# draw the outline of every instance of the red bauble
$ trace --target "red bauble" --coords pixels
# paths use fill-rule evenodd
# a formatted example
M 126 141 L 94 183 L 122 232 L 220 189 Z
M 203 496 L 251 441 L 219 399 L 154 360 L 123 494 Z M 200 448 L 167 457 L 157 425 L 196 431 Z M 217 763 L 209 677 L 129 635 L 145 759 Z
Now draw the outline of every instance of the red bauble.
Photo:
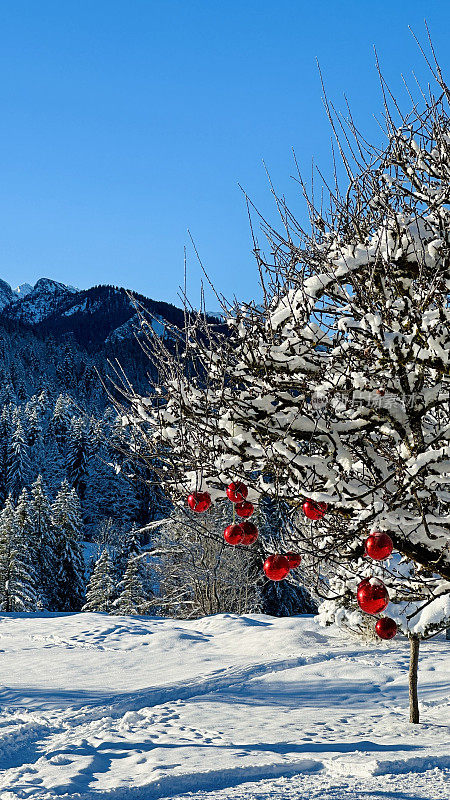
M 201 513 L 207 510 L 211 505 L 211 498 L 208 492 L 193 492 L 188 496 L 187 501 L 188 504 L 191 509 L 192 510 L 197 513 Z
M 289 566 L 290 569 L 294 569 L 298 567 L 300 564 L 302 559 L 301 555 L 292 551 L 288 551 L 285 555 L 288 560 Z
M 378 579 L 364 579 L 359 585 L 357 589 L 357 601 L 361 610 L 369 614 L 374 614 L 381 613 L 387 607 L 389 600 L 389 594 L 383 582 Z
M 273 581 L 279 581 L 284 579 L 290 571 L 289 562 L 286 556 L 275 554 L 269 556 L 265 561 L 263 567 L 265 573 L 268 578 Z
M 383 617 L 376 622 L 375 629 L 378 636 L 382 639 L 392 639 L 396 635 L 398 630 L 397 626 L 395 622 L 392 618 L 387 617 Z
M 375 560 L 383 560 L 389 557 L 393 550 L 393 543 L 391 538 L 387 533 L 381 532 L 374 532 L 366 539 L 365 546 L 365 554 Z
M 243 539 L 243 532 L 240 524 L 231 524 L 224 530 L 224 538 L 227 543 L 231 545 L 236 545 L 241 543 Z
M 237 515 L 242 518 L 247 518 L 251 516 L 254 512 L 254 507 L 252 503 L 248 501 L 243 501 L 243 502 L 235 504 L 235 510 Z
M 248 493 L 248 489 L 246 485 L 241 482 L 232 482 L 227 488 L 226 492 L 229 500 L 234 503 L 242 503 L 247 497 Z
M 258 528 L 251 521 L 246 520 L 239 524 L 243 535 L 241 543 L 244 545 L 248 545 L 252 544 L 257 540 L 258 536 Z
M 324 502 L 316 502 L 310 499 L 307 499 L 302 506 L 303 511 L 308 518 L 312 520 L 316 520 L 321 519 L 324 515 L 327 509 L 327 504 Z

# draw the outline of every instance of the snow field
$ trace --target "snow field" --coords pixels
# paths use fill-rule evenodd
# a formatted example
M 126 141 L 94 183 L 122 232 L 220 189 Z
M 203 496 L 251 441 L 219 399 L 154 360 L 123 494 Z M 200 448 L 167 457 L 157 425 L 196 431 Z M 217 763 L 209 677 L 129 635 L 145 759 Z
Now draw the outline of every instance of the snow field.
M 317 798 L 324 800 L 447 799 L 450 793 L 450 705 L 448 689 L 450 646 L 442 636 L 422 644 L 419 678 L 422 724 L 414 727 L 408 723 L 408 642 L 400 638 L 378 647 L 344 639 L 336 628 L 321 629 L 313 617 L 275 619 L 260 615 L 220 615 L 190 622 L 139 617 L 80 614 L 7 614 L 0 616 L 0 800 L 67 798 L 82 800 L 151 800 L 161 798 L 201 800 L 265 800 Z

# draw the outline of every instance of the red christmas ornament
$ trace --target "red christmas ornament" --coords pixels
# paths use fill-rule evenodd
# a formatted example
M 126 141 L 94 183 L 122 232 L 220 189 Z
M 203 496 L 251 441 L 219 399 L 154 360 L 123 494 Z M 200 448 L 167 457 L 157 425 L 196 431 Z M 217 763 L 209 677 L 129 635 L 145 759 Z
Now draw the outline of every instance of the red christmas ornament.
M 375 629 L 378 636 L 382 639 L 392 639 L 396 635 L 398 630 L 397 626 L 395 622 L 392 618 L 387 617 L 383 617 L 376 622 Z
M 290 571 L 288 559 L 283 555 L 274 554 L 269 556 L 265 561 L 263 567 L 265 573 L 268 578 L 273 581 L 280 581 L 284 579 Z
M 234 546 L 241 543 L 243 539 L 243 532 L 240 524 L 231 524 L 224 530 L 224 538 L 227 543 Z
M 191 509 L 192 510 L 197 513 L 201 513 L 207 510 L 211 505 L 211 498 L 208 492 L 193 492 L 188 496 L 187 501 L 188 504 Z
M 378 579 L 364 579 L 358 586 L 357 591 L 357 601 L 361 610 L 369 614 L 377 614 L 383 612 L 387 607 L 389 600 L 389 594 L 383 582 Z
M 246 485 L 241 482 L 231 482 L 227 488 L 226 492 L 229 500 L 234 503 L 242 503 L 247 497 L 248 493 L 248 489 Z
M 254 512 L 254 507 L 252 503 L 248 501 L 243 501 L 243 502 L 235 504 L 236 513 L 239 517 L 243 518 L 247 518 L 251 516 Z
M 250 520 L 244 520 L 239 526 L 241 529 L 243 536 L 241 543 L 244 545 L 248 545 L 252 544 L 257 540 L 258 536 L 258 529 Z
M 316 502 L 310 499 L 307 499 L 302 506 L 303 511 L 308 518 L 312 520 L 316 520 L 321 519 L 324 515 L 327 509 L 327 504 L 324 502 Z
M 285 555 L 288 560 L 289 566 L 290 569 L 294 569 L 298 567 L 300 564 L 302 559 L 301 555 L 292 551 L 288 551 Z
M 383 560 L 389 557 L 393 550 L 393 543 L 391 538 L 387 533 L 381 532 L 374 532 L 366 539 L 365 546 L 365 554 L 375 560 Z

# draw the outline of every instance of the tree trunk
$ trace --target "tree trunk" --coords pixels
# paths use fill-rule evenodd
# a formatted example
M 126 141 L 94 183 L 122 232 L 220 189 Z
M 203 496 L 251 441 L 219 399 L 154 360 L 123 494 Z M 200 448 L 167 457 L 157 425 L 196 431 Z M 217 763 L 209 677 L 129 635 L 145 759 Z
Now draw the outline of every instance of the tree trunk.
M 415 724 L 419 723 L 418 690 L 418 663 L 420 638 L 416 635 L 412 635 L 410 638 L 410 654 L 409 677 L 409 690 L 410 712 L 410 722 Z

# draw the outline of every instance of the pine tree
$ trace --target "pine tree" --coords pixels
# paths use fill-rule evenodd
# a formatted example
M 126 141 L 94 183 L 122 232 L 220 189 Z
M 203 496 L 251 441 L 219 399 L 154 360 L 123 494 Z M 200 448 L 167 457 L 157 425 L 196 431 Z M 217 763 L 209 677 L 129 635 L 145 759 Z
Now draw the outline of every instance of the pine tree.
M 39 573 L 37 568 L 38 560 L 38 543 L 34 535 L 32 520 L 30 516 L 30 503 L 27 489 L 23 488 L 18 500 L 15 513 L 17 538 L 12 541 L 13 567 L 13 579 L 15 583 L 16 597 L 21 597 L 23 609 L 29 611 L 36 610 L 37 604 L 42 592 L 39 582 Z
M 41 606 L 49 610 L 56 610 L 58 605 L 57 584 L 57 551 L 55 535 L 52 523 L 50 503 L 46 493 L 42 477 L 40 474 L 31 487 L 30 513 L 34 539 L 37 550 L 36 570 L 38 575 L 38 583 L 41 589 L 40 602 Z
M 8 494 L 8 471 L 9 449 L 9 443 L 11 438 L 12 428 L 12 422 L 11 415 L 9 412 L 9 408 L 6 404 L 2 409 L 0 416 L 0 502 L 2 506 L 5 501 Z
M 130 556 L 123 579 L 119 584 L 119 595 L 113 604 L 114 612 L 118 614 L 129 615 L 145 615 L 149 613 L 151 606 L 150 598 L 151 594 L 144 578 L 141 563 L 140 557 L 136 556 Z
M 11 611 L 10 584 L 11 550 L 11 543 L 16 535 L 16 524 L 15 511 L 11 497 L 8 497 L 0 514 L 0 609 L 3 611 Z
M 42 430 L 41 409 L 37 397 L 33 396 L 28 402 L 25 407 L 25 417 L 27 421 L 27 442 L 30 448 L 38 444 L 42 445 Z
M 18 411 L 13 414 L 13 428 L 8 446 L 7 481 L 8 492 L 12 495 L 14 499 L 17 499 L 23 487 L 28 481 L 30 469 L 29 460 L 29 450 Z
M 110 557 L 106 547 L 96 563 L 86 590 L 86 601 L 81 611 L 98 612 L 103 612 L 110 613 L 112 606 L 112 600 L 114 592 L 114 586 L 112 578 L 112 573 L 113 569 Z
M 123 578 L 128 564 L 131 557 L 139 557 L 141 554 L 141 534 L 135 523 L 130 530 L 124 530 L 123 528 L 118 540 L 115 550 L 114 559 L 114 566 L 117 579 L 119 583 Z
M 51 508 L 52 524 L 56 543 L 58 611 L 75 611 L 80 610 L 84 596 L 85 580 L 85 569 L 81 537 L 82 527 L 81 512 L 79 499 L 75 490 L 64 480 Z
M 56 401 L 53 414 L 51 420 L 51 428 L 59 448 L 61 452 L 65 452 L 67 444 L 67 438 L 71 423 L 71 409 L 73 405 L 71 398 L 64 394 L 60 394 Z
M 36 611 L 37 605 L 36 576 L 32 562 L 29 535 L 29 519 L 26 508 L 26 495 L 22 495 L 19 507 L 19 514 L 15 510 L 10 496 L 7 500 L 5 506 L 0 516 L 0 587 L 1 607 L 3 611 L 25 612 Z
M 85 429 L 85 421 L 81 418 L 77 418 L 72 421 L 69 433 L 67 455 L 67 475 L 69 481 L 76 491 L 80 499 L 83 500 L 86 489 L 86 479 L 88 455 L 87 452 L 87 439 Z

